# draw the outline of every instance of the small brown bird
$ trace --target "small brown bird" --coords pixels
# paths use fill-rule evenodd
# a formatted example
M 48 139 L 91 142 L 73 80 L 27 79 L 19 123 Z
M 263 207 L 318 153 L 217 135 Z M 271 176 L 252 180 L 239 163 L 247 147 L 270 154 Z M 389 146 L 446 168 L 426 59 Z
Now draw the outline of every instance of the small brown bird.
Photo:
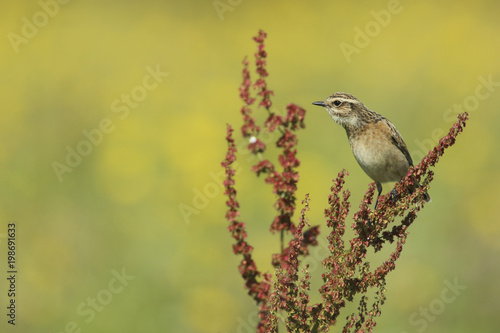
M 368 176 L 376 183 L 378 194 L 375 209 L 382 190 L 382 183 L 400 181 L 406 174 L 410 166 L 413 166 L 412 158 L 401 135 L 390 121 L 379 114 L 368 109 L 364 104 L 351 94 L 341 92 L 337 92 L 328 97 L 325 101 L 319 101 L 311 104 L 325 107 L 334 121 L 343 127 L 346 131 L 351 148 L 358 163 Z M 426 192 L 423 197 L 427 202 L 431 199 Z M 413 192 L 414 188 L 409 190 Z

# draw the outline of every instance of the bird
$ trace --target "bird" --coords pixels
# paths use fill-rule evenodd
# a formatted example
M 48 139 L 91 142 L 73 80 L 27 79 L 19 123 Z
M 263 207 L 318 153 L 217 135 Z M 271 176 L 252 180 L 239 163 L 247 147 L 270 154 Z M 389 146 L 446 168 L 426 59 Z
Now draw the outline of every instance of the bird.
M 324 107 L 336 123 L 345 129 L 351 149 L 357 162 L 366 174 L 375 182 L 378 193 L 374 209 L 376 209 L 379 197 L 383 191 L 382 183 L 393 182 L 399 182 L 406 174 L 409 168 L 413 166 L 412 158 L 402 137 L 396 128 L 388 119 L 366 107 L 361 101 L 351 94 L 343 92 L 336 92 L 329 96 L 323 101 L 312 102 L 313 105 Z M 423 195 L 425 201 L 430 201 L 430 197 L 426 191 Z M 408 189 L 412 192 L 420 185 Z M 391 195 L 396 195 L 394 189 Z

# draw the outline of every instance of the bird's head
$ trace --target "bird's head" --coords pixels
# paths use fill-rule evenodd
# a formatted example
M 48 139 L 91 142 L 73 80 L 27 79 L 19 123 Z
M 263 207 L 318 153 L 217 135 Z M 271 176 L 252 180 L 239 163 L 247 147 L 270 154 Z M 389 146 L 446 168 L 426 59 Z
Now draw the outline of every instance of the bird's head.
M 342 92 L 337 92 L 326 98 L 326 100 L 312 103 L 314 105 L 325 107 L 328 112 L 334 121 L 345 128 L 348 127 L 357 125 L 361 111 L 365 110 L 366 108 L 357 98 L 350 94 Z

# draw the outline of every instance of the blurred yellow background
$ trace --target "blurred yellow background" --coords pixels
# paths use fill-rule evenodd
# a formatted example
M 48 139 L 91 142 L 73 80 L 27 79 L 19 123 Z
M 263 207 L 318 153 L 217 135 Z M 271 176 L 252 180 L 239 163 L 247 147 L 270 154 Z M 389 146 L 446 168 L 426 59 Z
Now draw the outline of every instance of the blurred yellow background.
M 332 180 L 343 167 L 350 171 L 346 185 L 352 192 L 352 215 L 370 181 L 354 160 L 343 129 L 333 123 L 325 111 L 310 104 L 337 91 L 349 91 L 374 110 L 390 119 L 402 134 L 416 162 L 449 130 L 459 109 L 470 110 L 470 120 L 465 131 L 438 164 L 430 192 L 433 202 L 427 205 L 411 229 L 402 257 L 388 279 L 388 298 L 377 327 L 377 332 L 498 332 L 500 229 L 498 215 L 500 172 L 499 142 L 500 104 L 500 5 L 493 0 L 465 1 L 324 1 L 312 2 L 223 0 L 193 1 L 42 1 L 0 2 L 1 63 L 0 181 L 1 331 L 34 332 L 251 332 L 256 322 L 256 308 L 245 292 L 226 226 L 220 162 L 225 155 L 225 123 L 234 125 L 236 142 L 241 145 L 238 89 L 241 79 L 241 61 L 246 54 L 252 62 L 256 44 L 251 39 L 261 28 L 267 32 L 269 88 L 274 90 L 273 107 L 279 113 L 290 101 L 307 109 L 306 128 L 299 133 L 300 176 L 298 202 L 309 192 L 311 196 L 310 223 L 321 225 L 325 237 L 323 212 Z M 278 237 L 267 232 L 274 213 L 271 188 L 249 171 L 254 159 L 240 154 L 241 171 L 236 178 L 240 203 L 259 268 L 270 270 L 270 254 L 279 250 Z M 6 225 L 13 220 L 17 224 L 18 258 L 17 327 L 6 324 Z M 325 241 L 309 261 L 313 278 L 311 301 L 317 303 Z M 334 332 L 340 331 L 345 317 L 356 307 L 345 309 Z

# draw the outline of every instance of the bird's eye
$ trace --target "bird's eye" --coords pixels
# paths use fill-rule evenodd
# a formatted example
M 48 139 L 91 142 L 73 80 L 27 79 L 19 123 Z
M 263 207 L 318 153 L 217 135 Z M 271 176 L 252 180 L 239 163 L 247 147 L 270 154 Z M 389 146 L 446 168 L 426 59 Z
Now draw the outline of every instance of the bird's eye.
M 337 100 L 336 100 L 333 102 L 334 106 L 338 107 L 343 103 L 341 101 Z

